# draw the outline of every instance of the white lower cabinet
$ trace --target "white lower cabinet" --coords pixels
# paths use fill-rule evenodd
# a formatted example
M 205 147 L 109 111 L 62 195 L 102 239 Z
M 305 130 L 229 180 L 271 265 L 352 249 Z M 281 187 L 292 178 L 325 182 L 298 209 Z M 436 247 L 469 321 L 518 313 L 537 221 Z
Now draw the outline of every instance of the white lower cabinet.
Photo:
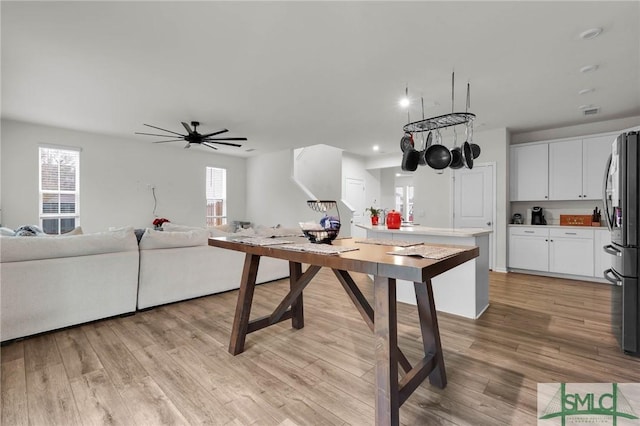
M 509 268 L 530 270 L 534 271 L 602 278 L 602 265 L 608 259 L 603 255 L 599 255 L 603 245 L 607 243 L 604 233 L 594 239 L 594 232 L 603 232 L 605 231 L 590 229 L 580 229 L 576 227 L 534 227 L 518 226 L 509 228 Z
M 594 250 L 593 229 L 584 229 L 571 230 L 552 228 L 549 232 L 549 272 L 588 276 L 594 276 L 594 270 L 593 259 L 594 257 Z
M 513 268 L 545 271 L 549 271 L 548 240 L 548 228 L 536 228 L 516 227 L 510 228 L 509 251 L 509 266 Z

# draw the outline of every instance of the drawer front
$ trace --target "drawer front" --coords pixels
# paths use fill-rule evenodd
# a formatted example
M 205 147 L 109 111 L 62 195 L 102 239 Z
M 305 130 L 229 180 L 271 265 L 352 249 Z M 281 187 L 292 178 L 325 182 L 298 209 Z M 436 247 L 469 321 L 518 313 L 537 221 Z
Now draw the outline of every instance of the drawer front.
M 541 227 L 516 227 L 510 227 L 510 235 L 536 236 L 548 237 L 549 233 L 549 229 Z
M 563 228 L 551 228 L 550 231 L 550 237 L 562 237 L 577 238 L 581 238 L 594 239 L 594 233 L 593 229 L 577 229 L 569 228 L 571 229 Z

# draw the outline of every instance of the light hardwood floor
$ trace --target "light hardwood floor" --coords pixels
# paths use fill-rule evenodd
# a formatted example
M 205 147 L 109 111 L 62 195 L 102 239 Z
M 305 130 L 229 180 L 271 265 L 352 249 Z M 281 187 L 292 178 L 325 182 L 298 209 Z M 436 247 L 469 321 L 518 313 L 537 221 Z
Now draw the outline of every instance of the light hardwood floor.
M 1 425 L 159 425 L 182 424 L 245 425 L 372 425 L 374 417 L 373 337 L 331 271 L 322 271 L 305 292 L 305 328 L 294 331 L 288 321 L 248 335 L 245 353 L 233 357 L 227 351 L 237 291 L 164 306 L 130 316 L 105 320 L 11 343 L 1 348 Z M 424 382 L 399 410 L 403 425 L 536 425 L 536 386 L 540 382 L 640 382 L 640 359 L 623 356 L 610 330 L 610 289 L 607 285 L 510 273 L 491 273 L 490 308 L 476 321 L 445 314 L 438 315 L 449 384 L 443 391 Z M 422 349 L 415 307 L 399 303 L 399 346 L 413 363 Z M 257 286 L 252 317 L 268 314 L 288 289 L 288 280 Z M 365 295 L 371 300 L 372 282 L 364 275 L 353 274 Z

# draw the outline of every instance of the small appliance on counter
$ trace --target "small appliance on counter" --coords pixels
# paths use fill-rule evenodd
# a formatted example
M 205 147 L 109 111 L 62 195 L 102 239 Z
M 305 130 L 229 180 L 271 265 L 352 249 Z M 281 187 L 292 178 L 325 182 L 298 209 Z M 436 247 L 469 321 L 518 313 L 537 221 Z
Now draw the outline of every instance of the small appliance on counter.
M 544 217 L 542 207 L 534 206 L 536 207 L 532 207 L 532 211 L 531 224 L 534 225 L 547 225 L 547 223 Z
M 522 215 L 519 213 L 515 213 L 513 216 L 512 220 L 512 224 L 523 224 L 524 222 Z
M 386 219 L 386 225 L 388 229 L 400 229 L 402 221 L 401 214 L 394 210 L 392 210 L 387 214 Z

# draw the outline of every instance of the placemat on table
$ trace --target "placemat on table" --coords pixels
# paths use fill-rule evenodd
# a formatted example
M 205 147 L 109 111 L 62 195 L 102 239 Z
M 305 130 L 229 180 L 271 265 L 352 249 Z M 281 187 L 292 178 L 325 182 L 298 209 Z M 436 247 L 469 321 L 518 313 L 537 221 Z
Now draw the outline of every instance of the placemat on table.
M 424 243 L 422 242 L 415 242 L 387 239 L 369 238 L 362 240 L 356 240 L 355 243 L 383 245 L 402 247 L 407 247 L 421 245 Z
M 441 247 L 434 246 L 424 246 L 410 247 L 395 251 L 388 252 L 386 254 L 412 256 L 417 256 L 425 258 L 438 260 L 450 257 L 467 249 L 463 248 Z

